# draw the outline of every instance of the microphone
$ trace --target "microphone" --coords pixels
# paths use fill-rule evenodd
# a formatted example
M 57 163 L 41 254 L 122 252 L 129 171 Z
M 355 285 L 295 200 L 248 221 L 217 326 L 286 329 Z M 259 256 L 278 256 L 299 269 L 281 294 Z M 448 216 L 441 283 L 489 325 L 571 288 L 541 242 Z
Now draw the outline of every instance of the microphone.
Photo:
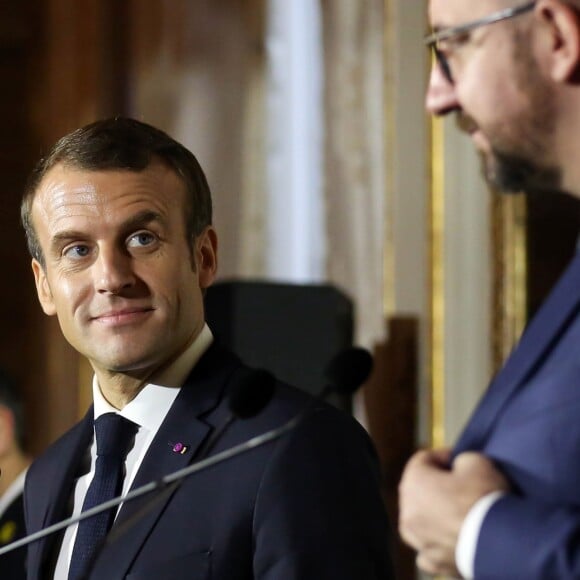
M 272 374 L 264 370 L 250 370 L 244 369 L 245 375 L 238 381 L 234 384 L 229 393 L 228 405 L 231 413 L 230 417 L 244 419 L 252 417 L 260 413 L 270 401 L 273 395 L 275 387 L 275 380 Z
M 333 391 L 342 394 L 349 395 L 354 393 L 369 377 L 373 366 L 373 359 L 370 353 L 366 349 L 359 347 L 351 347 L 342 351 L 332 359 L 325 369 L 325 377 L 328 383 L 318 398 L 323 398 Z
M 261 369 L 243 369 L 243 376 L 233 384 L 228 394 L 228 404 L 229 414 L 225 421 L 213 432 L 198 453 L 198 460 L 207 457 L 228 427 L 237 419 L 245 419 L 250 418 L 260 413 L 270 401 L 273 395 L 275 387 L 275 380 L 273 374 Z
M 4 554 L 50 535 L 78 522 L 119 505 L 155 491 L 166 492 L 166 487 L 189 476 L 280 438 L 295 428 L 305 417 L 321 398 L 334 391 L 344 394 L 352 394 L 360 385 L 366 381 L 372 369 L 372 357 L 364 348 L 352 347 L 342 351 L 331 360 L 325 371 L 326 385 L 318 397 L 314 397 L 304 408 L 284 424 L 209 457 L 205 457 L 186 467 L 171 473 L 156 481 L 151 482 L 92 508 L 86 511 L 45 528 L 0 548 L 0 556 Z M 245 391 L 265 405 L 269 402 L 269 397 L 258 395 L 258 389 L 249 386 L 250 381 L 239 381 L 247 386 L 239 387 L 239 392 Z M 254 406 L 246 401 L 246 397 L 241 396 L 242 402 L 234 405 L 240 404 L 242 410 L 257 408 L 258 404 Z M 250 374 L 258 373 L 272 376 L 264 371 L 255 371 Z M 268 387 L 261 387 L 267 393 Z M 230 412 L 233 412 L 230 399 Z M 212 445 L 216 445 L 217 437 Z M 205 455 L 210 451 L 206 448 Z M 273 389 L 273 379 L 271 385 Z

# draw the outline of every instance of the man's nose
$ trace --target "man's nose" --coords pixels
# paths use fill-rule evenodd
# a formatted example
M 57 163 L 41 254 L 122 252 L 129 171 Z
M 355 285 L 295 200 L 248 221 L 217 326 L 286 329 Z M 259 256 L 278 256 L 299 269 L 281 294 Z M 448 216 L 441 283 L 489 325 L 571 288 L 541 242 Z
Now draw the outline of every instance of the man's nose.
M 96 289 L 99 293 L 115 295 L 122 294 L 124 290 L 128 289 L 134 286 L 136 280 L 132 265 L 132 258 L 128 253 L 115 249 L 111 249 L 101 248 L 98 257 L 93 266 Z
M 440 66 L 436 63 L 432 65 L 426 97 L 426 108 L 430 114 L 441 116 L 460 109 L 460 105 L 456 93 L 455 85 L 446 78 Z

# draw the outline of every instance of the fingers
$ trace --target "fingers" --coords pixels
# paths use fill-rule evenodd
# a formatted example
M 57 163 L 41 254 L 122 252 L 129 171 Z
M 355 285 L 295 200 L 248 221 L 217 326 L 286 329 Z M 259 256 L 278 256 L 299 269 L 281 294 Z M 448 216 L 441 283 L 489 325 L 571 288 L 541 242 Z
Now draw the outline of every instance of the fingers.
M 441 466 L 442 467 L 449 468 L 451 464 L 451 449 L 447 448 L 443 448 L 441 449 L 435 449 L 429 451 L 429 458 L 432 464 Z
M 491 460 L 477 453 L 464 453 L 454 460 L 452 468 L 449 466 L 450 454 L 448 449 L 430 451 L 418 451 L 409 461 L 404 471 L 399 487 L 399 531 L 403 540 L 418 552 L 418 563 L 424 571 L 434 574 L 457 574 L 455 562 L 455 550 L 460 531 L 466 516 L 477 500 L 493 491 L 509 490 L 509 483 Z
M 478 453 L 472 452 L 466 452 L 459 455 L 455 460 L 453 466 L 453 473 L 470 485 L 474 488 L 474 492 L 482 496 L 493 491 L 508 491 L 510 486 L 508 481 L 499 470 L 492 460 Z
M 437 487 L 441 483 L 437 481 L 442 476 L 448 473 L 449 466 L 448 460 L 450 455 L 448 450 L 420 450 L 414 454 L 407 464 L 403 472 L 399 485 L 399 492 L 401 496 L 412 495 L 420 492 L 423 487 Z
M 464 452 L 456 457 L 453 466 L 454 470 L 461 471 L 480 471 L 484 473 L 487 471 L 496 469 L 494 463 L 488 458 L 480 453 L 472 452 Z
M 422 465 L 440 468 L 450 468 L 451 450 L 447 448 L 443 449 L 426 449 L 417 451 L 411 458 L 408 463 L 408 466 L 418 466 Z
M 399 493 L 404 493 L 416 486 L 422 485 L 425 479 L 437 478 L 440 473 L 445 473 L 449 468 L 449 450 L 436 451 L 430 450 L 420 450 L 414 454 L 408 462 L 403 472 L 399 486 Z
M 399 485 L 399 532 L 404 541 L 417 550 L 421 551 L 425 546 L 429 544 L 434 535 L 439 534 L 439 520 L 446 514 L 440 510 L 445 505 L 441 500 L 441 495 L 448 486 L 446 481 L 450 473 L 447 467 L 447 463 L 449 454 L 447 450 L 440 451 L 418 451 L 407 464 Z

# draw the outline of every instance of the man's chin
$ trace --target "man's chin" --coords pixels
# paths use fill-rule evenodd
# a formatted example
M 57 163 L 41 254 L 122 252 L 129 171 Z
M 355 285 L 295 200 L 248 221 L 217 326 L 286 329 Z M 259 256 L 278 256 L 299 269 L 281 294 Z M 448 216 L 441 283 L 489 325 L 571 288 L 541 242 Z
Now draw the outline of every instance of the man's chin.
M 561 177 L 558 168 L 547 168 L 539 167 L 524 159 L 497 153 L 491 153 L 483 156 L 484 172 L 487 181 L 493 189 L 506 193 L 551 193 L 561 191 Z
M 511 175 L 507 175 L 503 172 L 499 170 L 495 163 L 491 162 L 484 162 L 484 176 L 489 186 L 493 189 L 508 194 L 518 193 L 523 191 L 519 179 L 514 179 L 515 176 Z
M 124 354 L 116 353 L 112 355 L 98 357 L 101 359 L 96 362 L 96 366 L 106 370 L 108 373 L 119 374 L 124 374 L 136 378 L 141 378 L 150 375 L 151 371 L 156 365 L 154 358 L 150 353 L 122 353 Z

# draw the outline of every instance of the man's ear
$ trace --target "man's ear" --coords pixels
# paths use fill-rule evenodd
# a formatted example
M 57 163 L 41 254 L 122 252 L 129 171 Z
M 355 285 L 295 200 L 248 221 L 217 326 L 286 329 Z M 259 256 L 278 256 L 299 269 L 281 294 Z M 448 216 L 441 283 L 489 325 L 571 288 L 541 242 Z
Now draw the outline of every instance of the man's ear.
M 36 259 L 32 259 L 31 264 L 34 276 L 37 293 L 41 306 L 46 315 L 52 316 L 56 314 L 56 308 L 53 299 L 52 293 L 43 267 Z
M 541 0 L 535 8 L 535 14 L 542 26 L 544 45 L 548 50 L 546 63 L 552 80 L 556 82 L 563 83 L 576 80 L 580 72 L 580 16 L 575 8 L 560 0 Z
M 195 251 L 195 256 L 199 279 L 200 288 L 205 289 L 211 285 L 215 279 L 217 272 L 217 268 L 218 262 L 217 257 L 218 243 L 217 232 L 213 226 L 209 226 L 196 238 Z

